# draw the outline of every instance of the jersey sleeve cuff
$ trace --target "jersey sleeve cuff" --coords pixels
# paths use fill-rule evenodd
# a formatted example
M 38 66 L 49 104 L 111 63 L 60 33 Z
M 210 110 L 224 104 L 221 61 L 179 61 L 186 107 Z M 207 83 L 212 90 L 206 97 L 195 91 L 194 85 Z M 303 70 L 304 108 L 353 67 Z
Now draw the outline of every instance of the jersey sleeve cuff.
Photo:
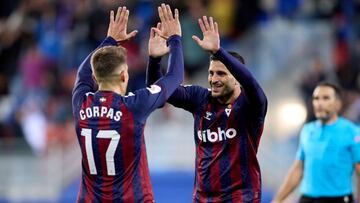
M 224 58 L 225 54 L 227 53 L 226 50 L 221 47 L 220 48 L 217 52 L 213 54 L 216 58 Z
M 167 40 L 167 46 L 168 46 L 182 42 L 181 41 L 181 36 L 177 35 L 174 35 L 170 36 Z
M 107 37 L 106 37 L 103 43 L 106 44 L 116 46 L 118 45 L 118 43 L 113 37 L 109 36 Z

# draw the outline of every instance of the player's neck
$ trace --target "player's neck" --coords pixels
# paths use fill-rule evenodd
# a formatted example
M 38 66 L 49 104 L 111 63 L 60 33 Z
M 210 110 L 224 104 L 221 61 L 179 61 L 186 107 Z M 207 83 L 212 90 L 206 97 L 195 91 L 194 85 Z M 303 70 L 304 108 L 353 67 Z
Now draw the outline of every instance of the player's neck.
M 112 91 L 123 96 L 124 96 L 126 92 L 126 88 L 125 84 L 112 84 L 106 83 L 102 83 L 100 84 L 99 85 L 99 91 Z

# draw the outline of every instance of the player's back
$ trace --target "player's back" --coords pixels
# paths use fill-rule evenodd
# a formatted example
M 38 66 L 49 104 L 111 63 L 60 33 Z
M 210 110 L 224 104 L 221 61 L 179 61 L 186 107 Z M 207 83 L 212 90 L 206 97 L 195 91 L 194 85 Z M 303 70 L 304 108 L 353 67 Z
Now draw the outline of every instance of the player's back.
M 78 202 L 153 202 L 153 197 L 148 170 L 145 145 L 143 133 L 145 120 L 133 112 L 134 105 L 132 101 L 129 97 L 120 95 L 109 91 L 100 91 L 93 93 L 87 93 L 82 99 L 81 105 L 75 109 L 74 114 L 76 121 L 76 130 L 82 154 L 82 164 L 83 170 L 81 187 L 78 198 Z

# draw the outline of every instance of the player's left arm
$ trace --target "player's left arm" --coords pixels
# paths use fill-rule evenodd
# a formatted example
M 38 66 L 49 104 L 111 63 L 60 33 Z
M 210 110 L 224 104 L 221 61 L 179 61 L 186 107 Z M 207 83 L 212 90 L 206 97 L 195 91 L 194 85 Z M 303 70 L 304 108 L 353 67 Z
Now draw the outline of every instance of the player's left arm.
M 220 47 L 220 40 L 217 21 L 215 23 L 212 17 L 204 16 L 198 20 L 198 22 L 203 34 L 203 39 L 201 40 L 196 36 L 192 37 L 198 44 L 203 49 L 210 52 L 216 56 L 227 68 L 236 79 L 242 85 L 251 104 L 255 106 L 259 111 L 259 115 L 264 118 L 267 108 L 267 99 L 264 92 L 249 70 L 238 60 L 225 51 L 224 49 Z
M 129 13 L 129 10 L 126 9 L 126 7 L 118 7 L 118 9 L 115 18 L 114 11 L 110 11 L 110 18 L 107 36 L 103 42 L 99 46 L 97 49 L 106 46 L 117 46 L 118 43 L 125 41 L 135 36 L 137 32 L 136 30 L 128 34 L 127 31 L 127 25 Z M 79 67 L 73 91 L 73 102 L 80 96 L 87 92 L 92 92 L 96 91 L 96 86 L 95 82 L 92 77 L 92 72 L 90 60 L 93 53 L 92 51 L 85 59 Z
M 246 95 L 249 97 L 250 103 L 255 104 L 259 107 L 262 106 L 266 107 L 267 101 L 267 100 L 264 92 L 259 84 L 248 69 L 247 67 L 234 57 L 232 56 L 226 51 L 222 48 L 220 48 L 214 55 L 225 65 L 230 72 L 246 91 Z

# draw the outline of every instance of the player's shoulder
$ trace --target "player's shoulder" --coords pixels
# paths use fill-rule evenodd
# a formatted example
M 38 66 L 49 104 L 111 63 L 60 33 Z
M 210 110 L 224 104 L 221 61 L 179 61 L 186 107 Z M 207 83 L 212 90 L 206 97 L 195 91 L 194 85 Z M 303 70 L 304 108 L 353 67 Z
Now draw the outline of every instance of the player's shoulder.
M 86 103 L 85 104 L 89 102 L 89 100 L 91 101 L 94 96 L 94 92 L 76 92 L 76 94 L 73 94 L 72 99 L 72 108 L 73 114 L 75 117 L 75 119 L 78 119 L 77 114 L 78 116 L 78 113 L 82 107 L 84 103 Z
M 346 126 L 350 128 L 357 128 L 357 125 L 351 121 L 343 117 L 339 117 L 338 120 L 338 121 L 341 125 Z
M 322 124 L 321 123 L 319 120 L 314 120 L 316 121 L 311 121 L 304 124 L 302 128 L 302 131 L 305 132 L 312 131 L 321 127 Z
M 354 133 L 355 134 L 359 134 L 360 130 L 360 127 L 353 122 L 343 117 L 339 117 L 339 123 L 341 126 L 341 127 Z
M 112 105 L 116 106 L 120 101 L 122 101 L 123 96 L 115 92 L 109 91 L 97 91 L 95 92 L 87 92 L 82 95 L 82 99 L 80 101 L 80 105 L 81 107 L 84 103 L 88 105 L 95 105 L 99 104 L 106 105 Z M 110 103 L 107 101 L 111 101 Z
M 135 98 L 144 96 L 149 95 L 154 95 L 158 94 L 162 91 L 163 91 L 162 87 L 158 85 L 154 84 L 149 87 L 139 89 L 132 92 L 128 92 L 125 96 L 122 97 L 126 100 L 130 100 L 135 99 Z
M 321 127 L 321 123 L 318 121 L 311 121 L 306 123 L 305 123 L 302 127 L 300 131 L 299 138 L 300 136 L 300 142 L 308 142 L 305 140 L 308 140 L 314 132 L 317 132 Z
M 125 101 L 123 102 L 126 102 L 130 101 L 135 98 L 136 94 L 135 96 L 136 92 L 129 92 L 125 95 L 120 97 Z
M 147 103 L 147 102 L 152 103 L 153 103 L 163 90 L 161 86 L 157 85 L 152 85 L 149 87 L 143 88 L 136 90 L 132 92 L 129 92 L 125 95 L 121 97 L 126 105 L 126 106 L 130 107 L 135 105 L 136 107 L 136 104 L 141 104 L 143 105 Z
M 88 100 L 88 99 L 93 97 L 95 93 L 93 92 L 78 92 L 74 94 L 73 93 L 72 99 L 73 103 L 73 107 L 76 108 L 76 107 L 80 107 L 84 101 Z
M 96 94 L 93 92 L 87 92 L 85 93 L 84 94 L 85 99 L 86 98 L 92 97 Z

